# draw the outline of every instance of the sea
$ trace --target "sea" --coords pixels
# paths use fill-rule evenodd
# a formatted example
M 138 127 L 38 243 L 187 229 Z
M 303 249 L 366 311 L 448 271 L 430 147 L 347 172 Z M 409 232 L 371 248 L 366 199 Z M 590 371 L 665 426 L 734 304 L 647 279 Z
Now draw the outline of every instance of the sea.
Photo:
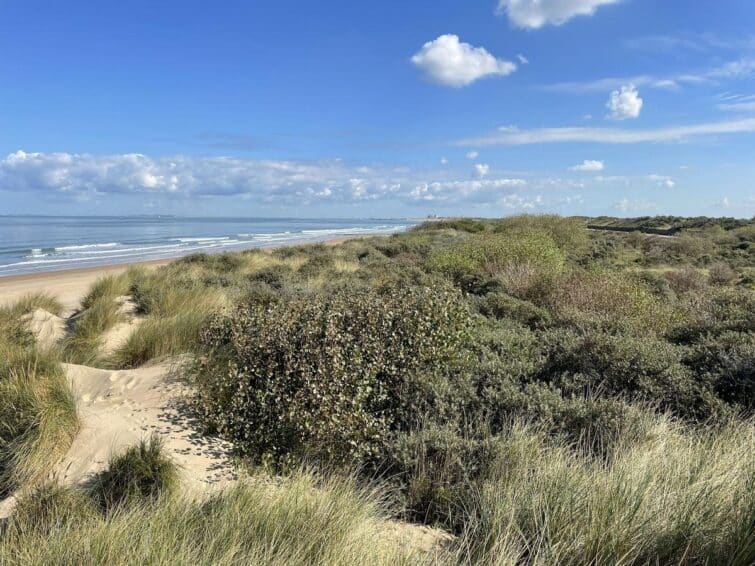
M 342 237 L 387 234 L 404 231 L 418 221 L 407 219 L 314 219 L 292 218 L 196 218 L 165 216 L 0 216 L 0 277 L 14 275 L 174 258 L 196 253 L 214 253 L 315 242 Z

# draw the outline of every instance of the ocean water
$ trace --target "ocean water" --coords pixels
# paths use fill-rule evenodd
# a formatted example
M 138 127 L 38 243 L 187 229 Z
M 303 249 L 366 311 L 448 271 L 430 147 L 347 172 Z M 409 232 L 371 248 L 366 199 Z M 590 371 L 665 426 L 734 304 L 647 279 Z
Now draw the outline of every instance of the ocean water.
M 212 253 L 299 243 L 314 242 L 340 237 L 400 232 L 417 222 L 405 219 L 303 219 L 150 217 L 72 217 L 0 216 L 0 276 L 51 271 L 179 257 L 198 252 Z

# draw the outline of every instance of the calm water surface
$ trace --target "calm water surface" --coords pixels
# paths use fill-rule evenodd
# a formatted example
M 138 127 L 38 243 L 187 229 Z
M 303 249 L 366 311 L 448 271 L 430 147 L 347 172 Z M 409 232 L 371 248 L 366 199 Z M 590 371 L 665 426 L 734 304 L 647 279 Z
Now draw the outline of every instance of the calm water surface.
M 170 258 L 198 252 L 214 253 L 260 247 L 319 241 L 336 237 L 400 232 L 417 222 L 405 219 L 297 219 L 223 218 L 135 217 L 62 217 L 0 216 L 0 276 Z

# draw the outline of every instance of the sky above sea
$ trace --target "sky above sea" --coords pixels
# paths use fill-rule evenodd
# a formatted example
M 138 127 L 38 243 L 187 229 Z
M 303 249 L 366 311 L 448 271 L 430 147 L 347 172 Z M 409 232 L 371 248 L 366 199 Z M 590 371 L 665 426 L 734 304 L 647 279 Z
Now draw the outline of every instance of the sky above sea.
M 0 214 L 146 214 L 326 217 L 457 215 L 499 216 L 524 212 L 624 216 L 664 214 L 750 217 L 755 210 L 755 2 L 734 0 L 387 0 L 380 2 L 282 0 L 274 2 L 235 0 L 211 3 L 187 0 L 111 2 L 30 0 L 2 2 L 0 11 Z

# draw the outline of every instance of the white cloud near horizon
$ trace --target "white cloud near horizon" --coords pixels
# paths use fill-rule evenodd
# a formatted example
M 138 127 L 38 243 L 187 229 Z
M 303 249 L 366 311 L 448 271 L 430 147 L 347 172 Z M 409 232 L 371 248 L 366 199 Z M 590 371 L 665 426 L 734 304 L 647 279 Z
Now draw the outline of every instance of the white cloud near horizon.
M 475 47 L 467 43 L 461 42 L 458 36 L 453 34 L 446 34 L 424 44 L 421 50 L 411 58 L 411 62 L 421 70 L 426 79 L 437 84 L 459 88 L 470 84 L 482 78 L 493 76 L 506 76 L 516 71 L 517 67 L 516 63 L 495 57 L 483 47 Z
M 592 16 L 599 7 L 617 3 L 621 0 L 499 0 L 496 13 L 506 15 L 512 25 L 520 28 L 537 29 L 547 25 L 561 25 L 577 16 Z
M 615 90 L 610 93 L 606 106 L 610 110 L 609 118 L 616 120 L 624 120 L 639 117 L 643 106 L 643 100 L 639 95 L 639 90 L 632 84 L 622 86 L 620 90 Z
M 755 132 L 755 118 L 742 118 L 744 119 L 726 121 L 643 129 L 616 128 L 562 127 L 527 129 L 519 129 L 507 127 L 492 134 L 458 140 L 452 145 L 463 146 L 525 145 L 549 143 L 591 143 L 620 144 L 676 142 L 707 136 Z
M 599 172 L 604 170 L 605 166 L 603 161 L 597 160 L 584 160 L 581 164 L 571 167 L 570 170 L 580 172 Z
M 78 201 L 117 195 L 131 195 L 141 199 L 156 195 L 190 200 L 224 197 L 273 205 L 338 204 L 384 200 L 394 200 L 408 203 L 434 201 L 438 203 L 497 202 L 515 188 L 529 188 L 529 181 L 519 178 L 454 179 L 444 172 L 413 173 L 405 168 L 374 166 L 350 166 L 338 160 L 306 162 L 275 160 L 260 160 L 229 157 L 206 157 L 179 155 L 166 157 L 152 157 L 140 154 L 101 155 L 62 153 L 32 153 L 19 150 L 0 160 L 0 190 L 42 196 L 50 194 Z

